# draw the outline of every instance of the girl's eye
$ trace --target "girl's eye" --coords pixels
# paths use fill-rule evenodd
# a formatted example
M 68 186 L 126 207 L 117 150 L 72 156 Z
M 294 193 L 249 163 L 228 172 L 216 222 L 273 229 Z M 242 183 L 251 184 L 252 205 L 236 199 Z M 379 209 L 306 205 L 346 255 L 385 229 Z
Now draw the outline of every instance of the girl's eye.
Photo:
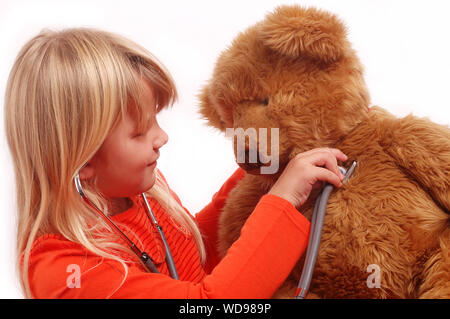
M 133 137 L 136 138 L 140 137 L 144 135 L 143 133 L 136 133 L 136 135 L 135 133 Z
M 269 104 L 269 99 L 267 96 L 262 102 L 263 105 L 268 106 Z

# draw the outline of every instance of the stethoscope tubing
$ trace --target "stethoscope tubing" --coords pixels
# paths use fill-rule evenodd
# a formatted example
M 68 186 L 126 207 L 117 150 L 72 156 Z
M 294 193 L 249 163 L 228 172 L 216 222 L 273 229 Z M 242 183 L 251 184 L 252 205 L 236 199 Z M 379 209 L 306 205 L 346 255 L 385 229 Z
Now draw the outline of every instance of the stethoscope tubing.
M 320 194 L 316 199 L 312 217 L 311 220 L 310 233 L 305 261 L 295 297 L 297 299 L 304 299 L 308 292 L 310 285 L 321 239 L 322 230 L 328 199 L 333 189 L 333 185 L 327 183 Z M 348 171 L 341 167 L 338 167 L 345 176 L 342 183 L 345 183 L 352 174 L 358 162 L 354 161 Z
M 169 272 L 172 278 L 178 280 L 179 278 L 177 271 L 171 251 L 168 244 L 161 226 L 158 223 L 155 217 L 149 204 L 145 193 L 142 193 L 141 196 L 143 199 L 146 206 L 146 211 L 150 216 L 153 221 L 153 222 L 158 230 L 164 245 L 166 254 L 165 259 Z
M 75 177 L 75 184 L 77 191 L 84 201 L 103 218 L 106 223 L 126 242 L 129 247 L 141 260 L 149 271 L 153 273 L 160 273 L 155 265 L 154 261 L 145 251 L 141 251 L 117 225 L 93 203 L 88 198 L 83 190 L 79 176 L 79 173 Z M 158 223 L 149 204 L 145 193 L 142 193 L 141 196 L 145 203 L 147 213 L 158 230 L 164 245 L 166 254 L 165 258 L 169 272 L 172 278 L 178 280 L 179 278 L 173 258 L 162 228 Z

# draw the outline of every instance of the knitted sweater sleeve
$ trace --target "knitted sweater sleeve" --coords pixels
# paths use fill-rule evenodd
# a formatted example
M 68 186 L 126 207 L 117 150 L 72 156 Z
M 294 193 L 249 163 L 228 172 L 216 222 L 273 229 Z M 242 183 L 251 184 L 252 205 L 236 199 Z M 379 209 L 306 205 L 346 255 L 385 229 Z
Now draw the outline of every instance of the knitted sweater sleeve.
M 238 168 L 234 172 L 225 182 L 217 192 L 213 195 L 210 203 L 194 215 L 196 222 L 202 234 L 203 239 L 206 251 L 207 258 L 205 268 L 206 273 L 210 273 L 220 260 L 220 258 L 217 250 L 218 230 L 218 223 L 221 212 L 229 193 L 246 174 L 242 168 Z M 171 194 L 186 211 L 189 215 L 189 212 L 182 204 L 176 193 L 169 188 Z M 163 175 L 161 174 L 162 178 L 166 181 Z
M 128 264 L 126 276 L 123 267 L 118 261 L 102 259 L 85 251 L 77 244 L 50 238 L 46 240 L 34 251 L 29 275 L 31 290 L 36 297 L 51 298 L 180 298 L 270 298 L 285 279 L 306 249 L 310 225 L 309 221 L 287 200 L 271 194 L 267 194 L 262 197 L 242 228 L 240 237 L 230 248 L 225 256 L 200 283 L 175 280 L 164 274 L 147 273 L 139 264 Z M 205 208 L 199 214 L 215 222 L 199 223 L 204 225 L 215 224 L 217 209 Z M 71 281 L 70 265 L 81 265 L 81 279 L 78 283 Z M 210 205 L 220 207 L 221 196 L 219 191 Z M 53 280 L 38 280 L 38 276 L 45 276 L 51 273 Z M 221 190 L 226 193 L 227 185 Z M 210 228 L 218 228 L 214 225 Z

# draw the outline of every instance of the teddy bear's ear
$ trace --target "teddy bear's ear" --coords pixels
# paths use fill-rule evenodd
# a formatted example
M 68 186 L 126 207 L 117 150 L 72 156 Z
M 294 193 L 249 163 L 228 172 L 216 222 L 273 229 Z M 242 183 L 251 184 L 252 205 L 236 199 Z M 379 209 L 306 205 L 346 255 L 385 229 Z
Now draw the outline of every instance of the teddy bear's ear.
M 338 60 L 344 53 L 348 44 L 346 36 L 346 29 L 343 23 L 335 16 L 327 12 L 312 8 L 303 8 L 299 6 L 280 6 L 272 13 L 267 15 L 265 20 L 260 24 L 259 35 L 264 44 L 274 50 L 286 56 L 295 57 L 305 56 L 322 61 L 327 63 L 331 63 Z
M 213 102 L 209 92 L 209 85 L 205 85 L 202 90 L 198 97 L 200 101 L 200 108 L 199 112 L 200 112 L 202 118 L 208 122 L 208 124 L 224 132 L 226 127 L 224 122 L 221 118 L 218 111 L 217 106 Z

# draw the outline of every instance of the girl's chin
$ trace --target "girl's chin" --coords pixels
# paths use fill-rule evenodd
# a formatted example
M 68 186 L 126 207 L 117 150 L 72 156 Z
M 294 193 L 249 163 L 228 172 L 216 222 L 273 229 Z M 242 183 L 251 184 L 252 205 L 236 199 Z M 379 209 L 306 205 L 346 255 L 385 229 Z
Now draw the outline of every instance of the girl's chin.
M 144 185 L 143 190 L 142 192 L 147 191 L 153 187 L 155 183 L 156 179 L 156 173 L 154 170 L 151 177 L 147 179 Z
M 153 162 L 153 164 L 147 165 L 148 168 L 155 169 L 157 165 L 157 161 Z

